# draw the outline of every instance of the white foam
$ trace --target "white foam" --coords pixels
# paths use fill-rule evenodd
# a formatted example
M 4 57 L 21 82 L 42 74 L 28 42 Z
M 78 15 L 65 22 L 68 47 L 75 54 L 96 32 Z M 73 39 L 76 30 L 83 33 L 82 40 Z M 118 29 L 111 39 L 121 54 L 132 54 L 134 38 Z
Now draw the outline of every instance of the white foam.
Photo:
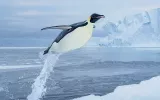
M 4 65 L 6 66 L 0 66 L 0 70 L 3 69 L 18 69 L 31 68 L 42 67 L 42 65 L 20 65 L 8 66 Z
M 91 95 L 75 99 L 73 100 L 160 100 L 160 94 L 159 96 L 160 90 L 160 76 L 158 76 L 146 81 L 144 81 L 139 84 L 130 85 L 122 86 L 117 87 L 113 93 L 108 94 L 104 96 L 99 96 Z
M 39 100 L 45 95 L 46 91 L 46 82 L 48 78 L 49 77 L 51 72 L 53 72 L 53 68 L 55 65 L 60 55 L 58 54 L 53 54 L 51 55 L 47 55 L 45 60 L 43 68 L 40 74 L 35 80 L 35 81 L 32 86 L 32 91 L 30 95 L 28 95 L 27 99 L 30 100 Z
M 0 92 L 3 91 L 5 90 L 1 87 L 0 88 Z

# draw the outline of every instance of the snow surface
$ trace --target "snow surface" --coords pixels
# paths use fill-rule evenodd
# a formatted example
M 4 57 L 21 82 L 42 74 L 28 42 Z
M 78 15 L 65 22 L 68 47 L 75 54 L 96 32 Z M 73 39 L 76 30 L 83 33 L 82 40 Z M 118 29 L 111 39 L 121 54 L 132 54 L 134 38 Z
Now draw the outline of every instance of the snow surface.
M 99 96 L 91 95 L 75 99 L 73 100 L 160 100 L 160 76 L 158 76 L 146 81 L 144 81 L 139 84 L 130 85 L 122 86 L 117 87 L 114 92 L 103 96 Z

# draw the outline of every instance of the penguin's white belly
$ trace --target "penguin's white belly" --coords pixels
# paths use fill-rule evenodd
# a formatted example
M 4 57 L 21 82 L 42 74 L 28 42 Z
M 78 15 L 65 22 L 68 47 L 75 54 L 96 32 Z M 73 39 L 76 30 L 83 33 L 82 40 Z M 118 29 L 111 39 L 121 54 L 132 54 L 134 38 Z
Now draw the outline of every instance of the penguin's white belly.
M 70 33 L 69 33 L 62 39 L 57 43 L 53 43 L 52 48 L 51 46 L 51 51 L 63 53 L 62 52 L 72 51 L 71 50 L 77 49 L 85 45 L 91 37 L 92 36 L 93 26 L 89 26 L 91 27 L 80 27 L 76 29 Z

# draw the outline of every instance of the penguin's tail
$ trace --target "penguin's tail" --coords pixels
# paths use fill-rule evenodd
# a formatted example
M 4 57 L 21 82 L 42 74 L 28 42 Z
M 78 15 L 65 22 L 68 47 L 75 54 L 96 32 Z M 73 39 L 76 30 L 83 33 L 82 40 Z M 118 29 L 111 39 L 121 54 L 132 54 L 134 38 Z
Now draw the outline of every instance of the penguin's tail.
M 44 60 L 48 55 L 54 55 L 52 54 L 57 55 L 61 55 L 63 53 L 59 53 L 52 51 L 50 51 L 50 48 L 52 47 L 48 47 L 45 51 L 40 52 L 39 55 L 40 59 Z
M 50 52 L 51 47 L 51 46 L 47 48 L 43 53 L 43 55 L 45 55 L 49 53 L 55 54 L 57 52 L 51 51 Z
M 50 51 L 51 47 L 56 48 L 57 44 L 58 43 L 54 42 L 43 52 L 43 55 L 45 55 L 49 53 Z M 51 51 L 52 54 L 55 54 L 57 52 Z
M 46 55 L 49 51 L 50 47 L 48 47 L 43 53 L 43 55 Z
M 48 47 L 45 51 L 41 51 L 39 54 L 40 59 L 44 59 L 47 55 L 49 53 L 50 47 Z

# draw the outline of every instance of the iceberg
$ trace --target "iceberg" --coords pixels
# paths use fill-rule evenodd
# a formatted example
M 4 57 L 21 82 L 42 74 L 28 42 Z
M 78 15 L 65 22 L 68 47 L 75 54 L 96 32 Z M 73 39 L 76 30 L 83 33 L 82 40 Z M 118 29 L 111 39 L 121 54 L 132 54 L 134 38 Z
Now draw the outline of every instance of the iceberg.
M 103 27 L 103 31 L 108 35 L 106 37 L 101 39 L 100 42 L 101 45 L 110 46 L 124 46 L 141 47 L 159 47 L 160 41 L 160 8 L 156 8 L 158 9 L 152 9 L 154 10 L 147 11 L 133 15 L 127 16 L 115 23 L 111 22 L 108 21 Z
M 103 96 L 99 96 L 91 95 L 75 99 L 73 100 L 160 100 L 160 94 L 159 96 L 160 90 L 160 76 L 156 76 L 158 77 L 155 77 L 149 80 L 141 82 L 140 84 L 128 85 L 124 86 L 120 86 L 116 88 L 114 92 Z

